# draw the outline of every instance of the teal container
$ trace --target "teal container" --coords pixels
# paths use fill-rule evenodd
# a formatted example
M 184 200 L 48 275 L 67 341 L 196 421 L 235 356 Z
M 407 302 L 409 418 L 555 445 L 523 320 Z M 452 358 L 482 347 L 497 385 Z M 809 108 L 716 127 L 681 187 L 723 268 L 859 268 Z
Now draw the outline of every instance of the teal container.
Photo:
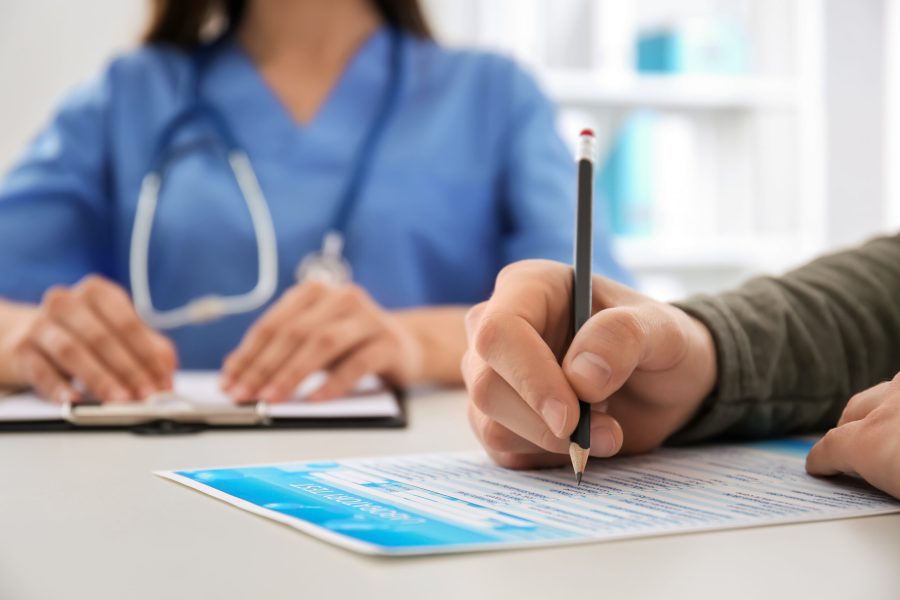
M 652 172 L 653 133 L 656 116 L 652 111 L 640 111 L 630 115 L 617 133 L 602 166 L 597 175 L 596 186 L 599 199 L 608 214 L 608 218 L 613 234 L 619 236 L 637 236 L 651 234 L 653 229 Z

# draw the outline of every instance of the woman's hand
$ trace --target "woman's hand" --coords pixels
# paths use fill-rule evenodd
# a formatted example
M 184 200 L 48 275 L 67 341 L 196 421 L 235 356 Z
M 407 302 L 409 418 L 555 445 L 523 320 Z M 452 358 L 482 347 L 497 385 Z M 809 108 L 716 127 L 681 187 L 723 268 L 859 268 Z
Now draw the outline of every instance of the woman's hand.
M 99 277 L 89 276 L 71 288 L 55 287 L 46 292 L 39 307 L 28 315 L 20 330 L 8 338 L 16 380 L 32 386 L 40 394 L 61 403 L 78 401 L 82 395 L 73 383 L 77 379 L 93 397 L 104 402 L 123 402 L 144 398 L 158 391 L 171 389 L 177 356 L 171 342 L 144 324 L 137 315 L 126 292 L 115 284 Z
M 330 373 L 325 384 L 311 396 L 312 400 L 326 400 L 350 391 L 362 376 L 369 374 L 378 374 L 399 385 L 404 385 L 415 377 L 422 368 L 422 352 L 416 337 L 395 317 L 376 304 L 363 289 L 354 285 L 334 287 L 318 282 L 307 282 L 291 288 L 248 331 L 238 348 L 224 362 L 222 386 L 236 401 L 262 400 L 268 402 L 280 402 L 288 399 L 303 380 L 316 371 L 326 370 Z
M 844 473 L 860 476 L 874 486 L 900 499 L 900 372 L 891 381 L 880 384 L 851 397 L 836 427 L 830 430 L 812 449 L 807 458 L 806 468 L 810 474 L 827 476 Z
M 568 463 L 568 439 L 578 420 L 578 398 L 592 404 L 591 454 L 595 456 L 611 456 L 620 451 L 641 452 L 655 448 L 687 422 L 714 387 L 716 376 L 715 348 L 707 328 L 677 308 L 650 299 L 630 289 L 596 275 L 593 281 L 594 314 L 570 343 L 572 268 L 546 261 L 527 261 L 509 266 L 500 273 L 492 299 L 472 309 L 466 321 L 471 343 L 463 361 L 463 373 L 471 398 L 469 414 L 472 427 L 493 459 L 504 467 L 529 468 Z

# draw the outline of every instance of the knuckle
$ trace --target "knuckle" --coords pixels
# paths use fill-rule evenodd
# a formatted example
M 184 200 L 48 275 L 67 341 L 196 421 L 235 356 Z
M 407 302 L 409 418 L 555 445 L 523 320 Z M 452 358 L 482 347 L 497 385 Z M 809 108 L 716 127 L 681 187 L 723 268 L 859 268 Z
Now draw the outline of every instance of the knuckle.
M 328 330 L 326 330 L 316 334 L 314 343 L 316 348 L 323 353 L 327 353 L 333 351 L 338 346 L 339 338 L 335 332 Z
M 284 331 L 284 335 L 286 339 L 291 345 L 296 346 L 300 345 L 307 337 L 307 331 L 303 326 L 297 323 L 287 327 Z
M 42 300 L 42 304 L 50 314 L 58 314 L 64 311 L 71 305 L 72 295 L 69 290 L 61 286 L 53 286 L 44 293 Z
M 466 408 L 466 414 L 471 429 L 480 437 L 480 433 L 483 416 L 473 404 L 469 403 Z
M 468 337 L 471 341 L 472 334 L 477 328 L 483 314 L 486 308 L 487 302 L 483 302 L 475 305 L 467 311 L 464 320 L 465 329 Z
M 886 390 L 892 397 L 896 397 L 900 396 L 900 372 L 898 372 L 890 381 L 886 382 Z
M 266 377 L 268 369 L 265 365 L 258 364 L 254 364 L 248 367 L 241 377 L 244 382 L 251 387 L 257 387 L 263 380 Z
M 615 320 L 612 325 L 618 338 L 633 342 L 637 342 L 644 337 L 645 333 L 644 325 L 639 315 L 635 309 L 626 307 L 618 310 Z
M 236 352 L 233 352 L 227 356 L 223 363 L 223 371 L 228 372 L 232 372 L 238 369 L 241 365 L 242 360 L 241 357 L 242 355 Z
M 846 405 L 845 410 L 851 410 L 857 406 L 861 402 L 862 394 L 861 392 L 855 394 L 851 396 Z
M 494 405 L 493 382 L 493 375 L 489 370 L 485 369 L 476 375 L 469 385 L 470 398 L 473 405 L 480 411 L 485 414 L 491 414 L 495 409 Z
M 23 371 L 27 374 L 32 373 L 38 360 L 37 359 L 37 353 L 33 347 L 29 344 L 19 344 L 15 350 L 15 357 Z
M 356 285 L 347 285 L 339 289 L 339 300 L 343 306 L 350 308 L 354 308 L 365 304 L 366 296 L 364 291 Z
M 60 360 L 66 363 L 71 363 L 78 357 L 78 349 L 76 343 L 71 339 L 67 337 L 60 337 L 55 341 L 53 350 Z
M 509 442 L 509 432 L 501 425 L 495 421 L 489 420 L 482 428 L 481 436 L 483 444 L 486 448 L 501 453 L 508 450 Z
M 47 328 L 50 323 L 50 319 L 42 311 L 38 311 L 24 329 L 22 334 L 18 340 L 17 344 L 28 344 L 33 342 L 40 338 Z
M 138 318 L 133 315 L 124 315 L 121 319 L 119 327 L 123 334 L 129 337 L 138 335 L 144 331 L 144 325 Z
M 112 337 L 108 330 L 104 328 L 99 328 L 85 335 L 85 340 L 90 347 L 97 348 L 108 348 L 112 340 Z
M 13 355 L 23 357 L 30 356 L 34 351 L 34 344 L 33 340 L 34 336 L 30 332 L 14 342 L 11 349 Z
M 158 336 L 159 342 L 160 353 L 166 365 L 174 365 L 177 359 L 177 351 L 174 342 L 165 336 Z
M 868 431 L 880 429 L 886 426 L 890 426 L 895 423 L 900 412 L 896 406 L 886 404 L 882 404 L 871 411 L 862 422 L 864 426 Z
M 467 349 L 463 354 L 460 360 L 459 368 L 465 384 L 467 388 L 477 379 L 478 370 L 476 368 L 476 364 L 481 361 L 474 356 L 474 352 L 470 349 Z
M 543 261 L 534 259 L 529 260 L 525 260 L 512 263 L 505 266 L 500 270 L 496 278 L 497 285 L 501 284 L 510 278 L 514 278 L 520 274 L 529 272 L 536 268 L 540 267 Z
M 264 320 L 256 326 L 254 334 L 251 338 L 251 343 L 262 342 L 272 338 L 278 330 L 277 326 L 272 322 L 268 320 Z
M 317 280 L 313 280 L 303 284 L 302 286 L 296 286 L 295 288 L 297 295 L 302 295 L 302 292 L 306 291 L 314 297 L 321 297 L 330 291 L 330 286 L 322 281 Z
M 77 286 L 79 288 L 89 295 L 97 294 L 101 294 L 109 290 L 112 286 L 111 282 L 99 275 L 91 274 L 81 279 Z
M 496 347 L 503 333 L 505 317 L 494 313 L 488 313 L 482 317 L 474 333 L 473 348 L 478 355 L 485 359 L 490 356 Z

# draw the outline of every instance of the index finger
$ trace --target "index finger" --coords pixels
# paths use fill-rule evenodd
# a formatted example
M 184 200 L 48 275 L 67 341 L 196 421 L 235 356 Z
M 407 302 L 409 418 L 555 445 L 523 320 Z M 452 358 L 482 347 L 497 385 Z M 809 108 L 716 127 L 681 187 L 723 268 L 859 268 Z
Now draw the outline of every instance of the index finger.
M 813 447 L 807 456 L 806 463 L 806 470 L 810 475 L 829 476 L 841 473 L 850 474 L 857 474 L 857 458 L 860 451 L 859 447 L 861 439 L 860 433 L 861 421 L 853 421 L 829 430 Z
M 238 346 L 227 356 L 222 367 L 222 385 L 224 389 L 230 388 L 276 335 L 293 314 L 306 310 L 318 303 L 327 292 L 326 285 L 318 282 L 310 282 L 290 289 L 281 296 L 247 331 Z
M 81 291 L 100 319 L 119 334 L 118 337 L 151 373 L 161 388 L 166 389 L 172 374 L 167 357 L 161 356 L 159 344 L 150 328 L 139 317 L 126 293 L 113 284 L 89 280 L 83 287 Z
M 563 437 L 573 430 L 578 420 L 577 398 L 568 383 L 554 353 L 535 324 L 541 325 L 544 317 L 539 314 L 535 317 L 535 303 L 522 301 L 523 298 L 531 298 L 541 293 L 527 283 L 514 278 L 499 284 L 492 299 L 485 305 L 472 337 L 472 348 L 489 366 L 514 389 L 531 408 L 537 412 L 556 436 Z

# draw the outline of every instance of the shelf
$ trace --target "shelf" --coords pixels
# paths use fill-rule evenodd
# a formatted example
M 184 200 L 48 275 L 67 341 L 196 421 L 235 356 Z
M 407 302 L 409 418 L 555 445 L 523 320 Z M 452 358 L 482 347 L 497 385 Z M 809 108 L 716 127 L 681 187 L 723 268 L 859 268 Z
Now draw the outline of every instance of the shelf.
M 680 240 L 647 237 L 631 238 L 618 238 L 613 241 L 614 253 L 623 265 L 636 271 L 650 272 L 729 271 L 741 272 L 781 270 L 802 261 L 808 253 L 803 253 L 797 236 L 777 235 L 761 235 L 742 237 L 714 237 L 691 243 Z
M 538 78 L 547 93 L 558 102 L 568 105 L 613 108 L 645 108 L 695 110 L 752 110 L 765 109 L 791 110 L 799 107 L 799 96 L 794 85 L 789 81 L 764 79 L 749 77 L 682 75 L 613 75 L 597 71 L 573 69 L 546 69 L 537 73 Z

